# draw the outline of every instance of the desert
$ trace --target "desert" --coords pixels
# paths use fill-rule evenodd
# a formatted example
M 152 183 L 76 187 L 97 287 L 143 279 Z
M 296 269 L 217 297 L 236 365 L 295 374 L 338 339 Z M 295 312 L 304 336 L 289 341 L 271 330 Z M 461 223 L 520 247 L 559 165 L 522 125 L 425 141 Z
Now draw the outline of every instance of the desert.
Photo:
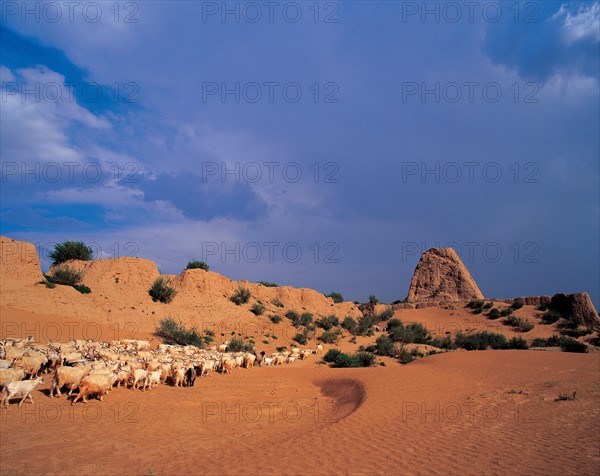
M 129 258 L 65 262 L 73 270 L 84 270 L 82 283 L 92 291 L 84 294 L 67 285 L 46 286 L 54 270 L 42 274 L 33 244 L 2 237 L 2 356 L 11 368 L 26 368 L 28 383 L 39 375 L 44 380 L 31 391 L 32 401 L 14 397 L 2 403 L 1 468 L 3 474 L 191 474 L 210 474 L 420 474 L 436 472 L 467 473 L 594 474 L 599 466 L 599 404 L 598 314 L 593 315 L 575 353 L 561 351 L 560 343 L 544 348 L 543 341 L 565 332 L 564 319 L 547 325 L 539 303 L 551 304 L 551 297 L 504 300 L 469 299 L 483 297 L 461 260 L 453 251 L 432 249 L 423 255 L 414 275 L 409 301 L 395 304 L 337 302 L 314 291 L 233 281 L 204 269 L 185 270 L 178 276 L 165 276 L 177 292 L 171 303 L 154 302 L 148 291 L 159 275 L 152 261 Z M 178 316 L 180 326 L 212 331 L 215 338 L 196 346 L 177 344 L 157 332 L 165 315 Z M 525 341 L 525 347 L 467 350 L 480 347 L 449 347 L 446 341 L 484 333 Z M 319 325 L 333 319 L 339 333 L 333 342 L 323 342 L 324 328 L 307 325 L 306 342 L 293 341 L 302 325 L 284 316 L 294 309 L 311 314 Z M 353 356 L 361 350 L 373 358 L 363 369 L 325 358 L 332 348 Z M 489 319 L 493 309 L 510 309 L 512 315 L 534 325 L 522 332 L 505 323 L 506 317 Z M 70 387 L 57 377 L 65 369 L 81 369 L 93 362 L 98 364 Z M 379 316 L 365 332 L 340 326 L 342 318 L 363 322 L 372 315 Z M 87 380 L 110 372 L 107 388 L 89 388 Z M 230 299 L 242 286 L 250 290 L 249 302 L 237 305 Z M 42 356 L 43 366 L 31 369 L 20 356 Z M 406 331 L 417 323 L 429 333 L 420 340 Z M 267 303 L 265 313 L 253 314 L 252 302 Z M 441 301 L 432 300 L 432 293 L 442 281 Z M 395 320 L 401 321 L 403 331 L 397 338 Z M 48 453 L 49 440 L 60 450 Z M 278 314 L 284 319 L 275 325 L 271 317 Z M 234 341 L 242 347 L 234 351 L 229 345 Z M 425 292 L 426 302 L 414 301 Z M 578 314 L 589 314 L 576 304 Z M 148 382 L 154 372 L 157 380 Z

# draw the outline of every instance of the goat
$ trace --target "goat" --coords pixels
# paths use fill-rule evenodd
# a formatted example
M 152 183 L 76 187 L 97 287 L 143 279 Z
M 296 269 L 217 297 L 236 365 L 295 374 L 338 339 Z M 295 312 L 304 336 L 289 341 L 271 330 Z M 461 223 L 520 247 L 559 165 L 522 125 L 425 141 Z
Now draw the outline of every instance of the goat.
M 33 390 L 44 382 L 43 376 L 32 380 L 23 380 L 11 382 L 1 387 L 2 398 L 0 403 L 0 407 L 4 406 L 8 407 L 9 400 L 15 397 L 21 396 L 23 397 L 18 405 L 20 407 L 27 397 L 33 404 L 33 400 L 31 393 Z

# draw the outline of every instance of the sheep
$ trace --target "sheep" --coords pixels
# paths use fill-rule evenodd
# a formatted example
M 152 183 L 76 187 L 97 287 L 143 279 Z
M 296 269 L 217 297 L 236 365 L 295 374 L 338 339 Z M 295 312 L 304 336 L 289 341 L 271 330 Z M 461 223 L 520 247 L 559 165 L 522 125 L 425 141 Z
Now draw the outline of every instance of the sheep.
M 217 363 L 213 360 L 205 360 L 200 364 L 200 368 L 201 370 L 200 375 L 201 377 L 208 376 L 212 376 L 212 372 L 215 368 L 215 363 Z
M 145 383 L 148 376 L 148 371 L 144 369 L 135 369 L 132 374 L 132 388 L 135 389 L 139 388 L 139 384 L 143 384 L 143 386 L 142 390 L 146 389 L 145 388 Z
M 146 388 L 146 384 L 151 389 L 156 388 L 161 382 L 161 377 L 162 371 L 159 369 L 148 373 L 148 376 L 146 380 L 144 388 Z
M 91 370 L 91 366 L 70 367 L 58 367 L 55 371 L 52 385 L 50 391 L 50 397 L 54 396 L 55 392 L 57 397 L 61 395 L 60 389 L 65 386 L 69 389 L 68 396 L 71 396 L 74 389 L 78 387 L 82 379 L 89 374 Z
M 321 354 L 323 350 L 323 346 L 322 344 L 318 344 L 315 351 L 313 352 L 316 354 Z
M 33 400 L 31 393 L 33 390 L 44 382 L 43 376 L 38 378 L 31 380 L 23 380 L 11 382 L 1 387 L 2 398 L 0 403 L 0 407 L 8 407 L 9 401 L 14 397 L 22 396 L 22 398 L 18 405 L 20 407 L 27 397 L 33 404 Z
M 262 361 L 262 366 L 263 366 L 267 367 L 272 365 L 274 359 L 271 357 L 264 357 Z
M 227 358 L 222 360 L 221 369 L 222 374 L 230 374 L 233 369 L 235 366 L 235 361 Z
M 37 353 L 32 352 L 31 355 L 28 352 L 21 357 L 16 359 L 13 364 L 16 367 L 23 368 L 30 379 L 38 376 L 42 369 L 42 368 L 48 360 L 44 355 Z
M 274 359 L 274 365 L 282 365 L 284 364 L 286 360 L 286 356 L 284 355 L 276 355 Z
M 290 355 L 287 359 L 287 363 L 289 364 L 293 363 L 296 359 L 296 357 Z
M 256 356 L 252 354 L 245 354 L 243 358 L 243 367 L 246 368 L 246 369 L 254 366 L 254 363 L 256 359 Z
M 112 371 L 107 373 L 99 373 L 95 375 L 89 375 L 83 378 L 79 386 L 79 392 L 70 404 L 74 405 L 80 398 L 84 403 L 87 402 L 87 396 L 94 394 L 98 395 L 100 401 L 102 401 L 104 395 L 112 386 L 116 380 L 116 376 Z
M 240 368 L 242 365 L 244 361 L 244 356 L 242 355 L 237 355 L 234 360 L 235 364 L 234 368 Z
M 25 376 L 25 372 L 23 369 L 11 368 L 9 369 L 0 369 L 0 385 L 6 385 L 11 382 L 23 380 Z
M 177 387 L 178 386 L 183 386 L 183 384 L 185 376 L 185 371 L 178 365 L 180 364 L 174 364 L 171 369 L 171 380 L 173 384 L 173 386 Z
M 312 354 L 312 351 L 307 349 L 304 349 L 300 354 L 300 358 L 301 360 L 305 360 L 306 358 Z

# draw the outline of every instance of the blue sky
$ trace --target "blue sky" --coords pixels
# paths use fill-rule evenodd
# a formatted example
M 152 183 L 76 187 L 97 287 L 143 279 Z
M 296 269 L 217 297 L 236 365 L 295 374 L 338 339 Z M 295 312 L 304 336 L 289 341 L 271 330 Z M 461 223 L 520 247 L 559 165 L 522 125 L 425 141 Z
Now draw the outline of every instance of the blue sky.
M 122 2 L 70 5 L 66 2 L 1 2 L 1 234 L 38 243 L 43 259 L 50 244 L 67 239 L 90 241 L 101 258 L 131 254 L 155 260 L 161 272 L 178 273 L 190 259 L 205 259 L 214 270 L 236 279 L 263 280 L 342 293 L 348 299 L 365 300 L 371 293 L 386 301 L 405 298 L 421 250 L 450 244 L 458 251 L 486 296 L 497 297 L 588 291 L 597 306 L 600 298 L 599 147 L 599 2 L 481 2 L 471 8 L 464 2 L 283 2 L 270 8 L 268 2 Z

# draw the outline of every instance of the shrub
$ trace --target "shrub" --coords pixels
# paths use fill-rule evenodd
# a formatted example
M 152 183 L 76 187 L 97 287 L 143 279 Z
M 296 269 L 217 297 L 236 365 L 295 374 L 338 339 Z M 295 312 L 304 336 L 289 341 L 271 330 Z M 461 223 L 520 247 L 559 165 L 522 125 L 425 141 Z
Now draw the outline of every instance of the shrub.
M 177 293 L 175 289 L 168 284 L 161 275 L 161 277 L 157 277 L 149 291 L 149 294 L 152 298 L 154 302 L 170 303 L 173 299 Z
M 248 352 L 252 351 L 254 347 L 251 343 L 247 343 L 240 339 L 233 337 L 227 347 L 227 352 Z
M 403 323 L 399 319 L 395 318 L 397 319 L 392 319 L 388 322 L 387 327 L 388 331 L 389 331 L 395 327 L 403 327 Z
M 548 310 L 543 314 L 541 319 L 543 324 L 545 324 L 549 325 L 557 322 L 561 317 L 560 313 L 554 310 Z
M 294 341 L 301 345 L 306 345 L 308 340 L 306 334 L 302 333 L 297 333 L 293 338 Z
M 91 289 L 88 286 L 84 285 L 76 285 L 74 286 L 73 286 L 77 291 L 83 294 L 87 294 L 91 293 Z
M 275 298 L 271 301 L 276 307 L 283 308 L 284 306 L 284 305 L 279 298 Z
M 338 329 L 334 330 L 328 330 L 326 331 L 317 338 L 324 343 L 330 344 L 334 343 L 338 343 L 337 342 L 342 332 Z
M 514 300 L 511 306 L 514 310 L 516 310 L 521 309 L 525 304 L 524 300 L 520 298 L 518 298 Z
M 484 301 L 482 300 L 472 300 L 465 306 L 468 308 L 474 309 L 477 308 L 482 308 L 484 305 Z
M 56 287 L 56 283 L 55 285 L 53 282 L 46 280 L 44 283 L 46 287 L 52 289 Z
M 519 332 L 527 332 L 533 329 L 534 325 L 526 319 L 518 317 L 513 315 L 508 315 L 510 316 L 506 317 L 505 323 L 510 326 L 514 328 Z
M 278 287 L 278 285 L 274 283 L 267 281 L 258 281 L 258 285 L 259 284 L 266 287 Z
M 81 241 L 65 241 L 55 245 L 53 251 L 48 254 L 49 258 L 53 260 L 54 265 L 62 263 L 69 260 L 79 260 L 88 261 L 93 258 L 93 249 Z
M 203 261 L 194 260 L 187 262 L 186 268 L 187 270 L 192 269 L 202 269 L 206 271 L 209 271 L 209 265 Z
M 398 357 L 398 361 L 403 365 L 407 364 L 415 360 L 415 358 L 411 352 L 409 352 L 403 348 L 399 351 Z
M 500 311 L 500 315 L 503 317 L 506 317 L 512 314 L 513 309 L 510 307 L 506 307 L 508 308 L 505 308 Z
M 393 327 L 388 330 L 389 337 L 396 342 L 410 343 L 429 344 L 432 338 L 426 328 L 421 323 L 413 323 L 405 327 L 402 325 Z
M 376 297 L 375 295 L 370 295 L 368 299 L 370 301 L 367 301 L 371 304 L 375 305 L 380 303 L 380 302 Z
M 348 330 L 350 333 L 354 334 L 357 327 L 357 323 L 355 319 L 350 316 L 346 316 L 342 322 L 341 325 L 344 329 Z
M 489 346 L 493 349 L 501 349 L 506 348 L 507 342 L 505 336 L 501 334 L 484 331 L 479 333 L 469 334 L 465 334 L 460 331 L 455 335 L 455 346 L 469 350 L 486 350 Z
M 53 269 L 52 275 L 46 276 L 47 280 L 55 284 L 74 286 L 80 283 L 83 278 L 84 274 L 83 270 L 79 271 L 74 268 L 67 265 L 60 265 Z
M 277 315 L 272 315 L 271 314 L 270 319 L 274 324 L 281 322 L 282 318 L 281 316 Z
M 208 330 L 205 331 L 205 335 L 201 336 L 194 327 L 188 330 L 182 322 L 176 322 L 172 317 L 166 317 L 160 321 L 160 327 L 155 331 L 155 335 L 162 338 L 164 342 L 171 344 L 184 345 L 193 345 L 200 348 L 203 348 L 211 342 L 214 335 L 215 334 Z
M 587 353 L 588 349 L 586 345 L 581 342 L 575 339 L 568 337 L 561 337 L 561 346 L 563 351 L 566 352 L 583 353 Z
M 331 363 L 335 362 L 335 361 L 340 354 L 342 354 L 341 350 L 337 349 L 330 349 L 325 355 L 323 359 L 326 362 Z
M 300 316 L 298 312 L 291 310 L 290 310 L 286 312 L 285 317 L 292 321 L 293 322 L 297 322 L 300 318 Z
M 315 322 L 316 326 L 323 329 L 327 331 L 331 329 L 331 328 L 339 325 L 339 320 L 336 316 L 332 315 L 331 315 L 323 317 Z
M 364 351 L 360 351 L 352 356 L 353 361 L 358 365 L 352 365 L 358 367 L 370 367 L 374 365 L 376 361 L 375 357 L 372 353 Z
M 483 309 L 489 309 L 493 308 L 493 302 L 490 302 L 486 303 L 483 307 Z
M 405 300 L 396 300 L 391 303 L 392 305 L 404 303 L 407 301 Z
M 567 336 L 575 338 L 581 337 L 592 333 L 594 329 L 588 328 L 582 328 L 580 329 L 560 329 L 560 333 Z
M 454 344 L 451 337 L 447 336 L 442 338 L 440 337 L 434 337 L 431 342 L 430 345 L 442 349 L 452 349 L 454 348 Z
M 524 338 L 520 337 L 513 337 L 508 341 L 507 346 L 508 349 L 516 349 L 525 350 L 529 348 L 527 341 Z
M 331 298 L 332 298 L 333 302 L 336 303 L 340 303 L 344 302 L 344 299 L 341 293 L 335 292 L 332 291 L 330 294 L 324 296 Z
M 381 322 L 391 318 L 392 316 L 393 318 L 394 313 L 393 309 L 389 308 L 385 310 L 377 316 L 378 321 Z
M 312 322 L 313 317 L 312 314 L 307 312 L 300 315 L 298 312 L 290 310 L 286 313 L 286 317 L 292 321 L 292 325 L 297 328 L 302 326 L 309 327 Z
M 255 303 L 254 303 L 251 308 L 251 312 L 258 316 L 263 314 L 265 310 L 265 306 L 259 301 Z
M 385 356 L 393 356 L 395 353 L 395 348 L 393 340 L 387 335 L 382 335 L 377 338 L 375 346 L 375 350 L 378 355 Z
M 246 304 L 249 300 L 251 298 L 251 294 L 249 290 L 249 289 L 240 286 L 237 290 L 230 298 L 231 301 L 237 305 Z
M 493 320 L 497 319 L 501 317 L 501 313 L 498 309 L 494 308 L 493 308 L 489 311 L 488 316 L 488 318 Z

